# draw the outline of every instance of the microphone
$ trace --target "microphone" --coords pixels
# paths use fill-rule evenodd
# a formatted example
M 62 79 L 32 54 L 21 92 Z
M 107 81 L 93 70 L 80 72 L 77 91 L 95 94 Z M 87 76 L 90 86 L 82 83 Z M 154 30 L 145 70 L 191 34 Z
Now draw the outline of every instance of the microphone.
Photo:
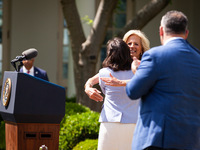
M 22 56 L 15 56 L 17 57 L 10 62 L 13 63 L 24 60 L 28 60 L 33 58 L 37 56 L 38 52 L 36 49 L 32 48 L 31 48 L 27 50 L 26 49 L 23 53 L 22 51 Z

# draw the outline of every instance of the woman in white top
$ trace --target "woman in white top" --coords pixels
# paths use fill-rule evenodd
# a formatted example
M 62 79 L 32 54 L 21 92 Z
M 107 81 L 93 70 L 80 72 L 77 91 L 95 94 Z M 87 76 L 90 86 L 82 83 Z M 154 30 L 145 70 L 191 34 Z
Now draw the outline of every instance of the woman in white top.
M 99 84 L 105 96 L 104 102 L 99 120 L 101 122 L 99 134 L 98 145 L 98 150 L 131 150 L 131 146 L 134 128 L 137 120 L 137 115 L 138 109 L 138 105 L 139 101 L 131 101 L 126 94 L 125 87 L 119 87 L 109 86 L 105 84 L 102 80 L 99 80 Z M 122 40 L 118 38 L 113 38 L 115 39 L 109 41 L 107 45 L 107 56 L 103 62 L 103 68 L 99 72 L 99 77 L 109 77 L 110 73 L 116 77 L 121 80 L 129 80 L 133 77 L 133 72 L 131 71 L 131 67 L 132 59 L 130 55 L 130 51 L 128 45 Z
M 128 46 L 130 50 L 130 55 L 133 59 L 135 56 L 137 59 L 141 59 L 142 54 L 147 50 L 150 48 L 149 40 L 146 37 L 144 33 L 139 30 L 131 30 L 125 34 L 123 38 L 123 42 L 124 40 Z M 85 85 L 85 91 L 88 96 L 92 99 L 98 102 L 99 101 L 103 101 L 103 96 L 101 96 L 101 92 L 94 88 L 92 86 L 98 83 L 99 83 L 99 73 L 98 73 L 87 81 Z M 116 73 L 111 72 L 112 75 L 117 78 L 112 78 L 112 80 L 115 79 L 115 85 L 122 86 L 124 86 L 119 88 L 124 89 L 125 89 L 126 83 L 127 82 L 129 77 L 127 75 L 125 79 L 122 72 L 120 75 L 114 74 Z M 133 135 L 135 125 L 137 118 L 137 113 L 138 103 L 134 103 L 136 104 L 131 105 L 134 112 L 132 114 L 128 114 L 132 116 L 130 120 L 131 121 L 132 120 L 131 124 L 129 128 L 130 133 Z M 102 122 L 102 118 L 106 119 L 104 118 L 106 117 L 102 117 L 104 112 L 104 108 L 101 113 L 102 113 L 101 117 L 100 118 L 100 122 Z M 99 141 L 102 141 L 101 137 L 105 138 L 100 134 L 99 137 Z M 105 84 L 104 82 L 100 83 L 101 85 Z M 109 106 L 106 101 L 106 107 Z M 110 71 L 106 70 L 104 70 L 108 73 Z M 121 143 L 126 143 L 122 141 L 121 139 Z M 103 128 L 101 123 L 101 129 Z M 102 145 L 100 142 L 99 143 L 99 145 Z M 130 76 L 134 75 L 132 74 L 132 72 Z M 113 125 L 110 127 L 113 128 Z M 128 129 L 127 127 L 123 126 L 124 127 Z M 127 140 L 127 138 L 123 139 L 126 140 Z M 124 120 L 124 118 L 122 117 L 123 119 L 121 120 Z M 117 125 L 116 130 L 118 127 Z M 129 103 L 126 104 L 129 105 Z M 105 111 L 108 112 L 108 111 L 109 110 Z M 107 129 L 105 128 L 104 128 L 105 130 Z M 103 69 L 102 72 L 104 71 Z M 105 76 L 100 76 L 103 77 Z M 120 79 L 122 80 L 117 80 Z M 124 111 L 123 114 L 125 113 Z M 124 117 L 127 118 L 129 117 Z M 125 119 L 128 120 L 130 119 Z M 115 134 L 110 134 L 113 135 Z M 134 119 L 134 123 L 133 121 Z
M 150 43 L 148 39 L 145 35 L 144 33 L 139 30 L 130 30 L 124 35 L 123 40 L 129 46 L 130 50 L 130 54 L 133 60 L 135 56 L 138 60 L 141 60 L 141 56 L 142 56 L 144 52 L 150 49 Z M 98 102 L 101 101 L 103 101 L 103 96 L 101 96 L 101 92 L 95 88 L 93 88 L 93 84 L 94 85 L 98 83 L 99 83 L 99 75 L 98 73 L 92 77 L 88 79 L 85 85 L 85 92 L 88 96 L 89 98 Z M 115 83 L 115 85 L 116 87 L 118 83 L 118 86 L 126 86 L 126 82 L 128 81 L 117 80 L 116 78 Z

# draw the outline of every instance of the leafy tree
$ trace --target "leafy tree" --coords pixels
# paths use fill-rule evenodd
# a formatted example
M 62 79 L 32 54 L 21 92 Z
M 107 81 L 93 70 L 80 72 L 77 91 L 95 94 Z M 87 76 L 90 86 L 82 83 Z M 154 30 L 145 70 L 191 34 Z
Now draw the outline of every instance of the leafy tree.
M 67 27 L 69 32 L 70 39 L 74 64 L 74 69 L 76 88 L 76 98 L 77 98 L 76 102 L 80 103 L 87 106 L 93 110 L 97 110 L 99 107 L 98 103 L 94 102 L 95 101 L 90 100 L 84 92 L 84 85 L 88 78 L 92 77 L 96 73 L 96 69 L 99 53 L 100 55 L 101 46 L 105 38 L 108 25 L 114 11 L 117 6 L 118 0 L 100 0 L 97 12 L 93 22 L 90 35 L 87 37 L 85 37 L 81 23 L 81 20 L 77 8 L 75 0 L 61 0 L 62 7 L 64 16 L 67 23 Z M 149 0 L 151 1 L 147 4 L 137 12 L 134 18 L 123 27 L 117 37 L 122 37 L 128 30 L 133 29 L 140 29 L 143 27 L 162 10 L 169 4 L 170 0 Z

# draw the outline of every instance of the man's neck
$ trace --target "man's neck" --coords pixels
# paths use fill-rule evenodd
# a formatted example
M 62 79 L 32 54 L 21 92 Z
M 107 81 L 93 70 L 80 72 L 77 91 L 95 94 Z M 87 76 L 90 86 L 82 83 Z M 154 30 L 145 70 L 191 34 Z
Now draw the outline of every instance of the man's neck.
M 184 34 L 172 34 L 168 35 L 165 35 L 163 41 L 163 45 L 172 38 L 182 38 L 186 40 L 187 38 L 188 37 Z

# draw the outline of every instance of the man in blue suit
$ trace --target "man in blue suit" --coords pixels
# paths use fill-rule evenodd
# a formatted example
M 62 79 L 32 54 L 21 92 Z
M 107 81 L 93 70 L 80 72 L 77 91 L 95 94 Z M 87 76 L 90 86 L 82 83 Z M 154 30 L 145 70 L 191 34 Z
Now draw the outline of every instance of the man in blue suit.
M 22 63 L 23 61 L 23 66 L 20 70 L 20 72 L 27 73 L 33 76 L 40 78 L 44 80 L 49 81 L 48 76 L 46 71 L 40 68 L 34 66 L 34 62 L 35 58 L 33 58 L 29 60 L 23 60 Z
M 132 149 L 137 150 L 200 150 L 200 51 L 189 44 L 186 40 L 189 32 L 187 26 L 188 21 L 186 16 L 182 12 L 176 11 L 170 11 L 162 17 L 159 33 L 162 46 L 155 47 L 145 52 L 143 56 L 139 67 L 135 75 L 127 85 L 126 90 L 129 97 L 133 100 L 142 97 L 138 120 L 133 138 Z

